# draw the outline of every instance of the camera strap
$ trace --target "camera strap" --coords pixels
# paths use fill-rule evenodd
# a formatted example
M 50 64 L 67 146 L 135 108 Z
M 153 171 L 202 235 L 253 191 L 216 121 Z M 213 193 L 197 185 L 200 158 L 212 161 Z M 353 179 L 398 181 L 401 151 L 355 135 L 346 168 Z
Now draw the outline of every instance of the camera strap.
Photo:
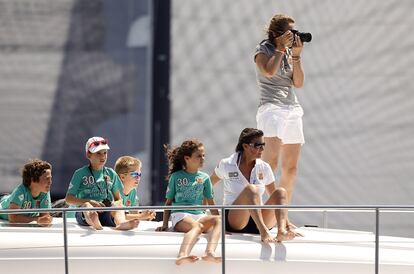
M 105 173 L 108 173 L 106 167 L 103 167 L 103 177 L 105 184 L 106 195 L 106 199 L 111 200 L 113 200 L 108 198 L 110 198 L 107 181 L 108 181 L 109 177 L 109 175 Z M 90 173 L 94 179 L 94 181 L 96 184 L 100 192 L 102 192 L 102 189 L 97 181 L 97 180 L 94 175 L 92 169 L 90 164 L 88 167 Z

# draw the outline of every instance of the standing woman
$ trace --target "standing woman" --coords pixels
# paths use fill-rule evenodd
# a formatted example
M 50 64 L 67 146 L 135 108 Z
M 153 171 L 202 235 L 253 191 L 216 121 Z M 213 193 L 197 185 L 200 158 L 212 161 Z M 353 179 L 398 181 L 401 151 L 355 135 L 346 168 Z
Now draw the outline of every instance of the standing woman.
M 256 48 L 254 59 L 256 64 L 256 75 L 260 93 L 260 102 L 256 118 L 258 128 L 264 132 L 264 140 L 266 144 L 263 154 L 263 160 L 270 164 L 274 173 L 280 163 L 281 173 L 280 186 L 286 190 L 288 195 L 288 203 L 291 202 L 294 184 L 296 177 L 301 148 L 305 141 L 302 122 L 303 110 L 297 99 L 294 88 L 301 88 L 304 84 L 304 71 L 301 62 L 301 53 L 303 44 L 298 35 L 292 33 L 295 21 L 287 15 L 277 14 L 271 20 L 267 30 L 268 38 L 260 43 Z

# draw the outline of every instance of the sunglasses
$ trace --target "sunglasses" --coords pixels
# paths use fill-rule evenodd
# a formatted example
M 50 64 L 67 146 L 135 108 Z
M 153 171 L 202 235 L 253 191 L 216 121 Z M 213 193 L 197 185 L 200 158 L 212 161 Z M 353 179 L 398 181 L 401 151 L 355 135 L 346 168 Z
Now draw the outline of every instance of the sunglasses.
M 89 148 L 94 147 L 96 147 L 100 145 L 107 145 L 108 143 L 109 142 L 105 139 L 100 141 L 95 141 L 90 144 Z
M 128 174 L 135 178 L 140 178 L 142 176 L 142 172 L 131 172 Z
M 253 147 L 256 149 L 264 149 L 265 145 L 265 143 L 251 143 L 249 144 L 252 148 Z

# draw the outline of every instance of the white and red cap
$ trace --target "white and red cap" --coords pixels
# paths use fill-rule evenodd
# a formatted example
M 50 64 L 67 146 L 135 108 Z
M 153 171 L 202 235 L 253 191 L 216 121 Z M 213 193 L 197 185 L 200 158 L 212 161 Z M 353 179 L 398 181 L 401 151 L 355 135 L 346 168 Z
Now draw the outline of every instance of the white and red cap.
M 96 137 L 96 136 L 88 139 L 87 143 L 86 141 L 85 149 L 86 153 L 88 152 L 95 153 L 101 150 L 105 149 L 110 150 L 107 139 L 100 137 Z

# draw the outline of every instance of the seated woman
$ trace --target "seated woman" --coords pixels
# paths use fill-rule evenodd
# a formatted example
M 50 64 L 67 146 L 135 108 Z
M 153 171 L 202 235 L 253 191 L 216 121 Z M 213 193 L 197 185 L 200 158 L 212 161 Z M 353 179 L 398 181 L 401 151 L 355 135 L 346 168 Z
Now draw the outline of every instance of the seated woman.
M 24 209 L 47 208 L 51 208 L 50 190 L 52 182 L 52 167 L 50 163 L 38 159 L 34 159 L 25 164 L 22 170 L 22 184 L 20 184 L 15 188 L 11 194 L 2 196 L 0 200 L 0 209 Z M 0 214 L 0 219 L 8 220 L 11 223 L 26 223 L 35 222 L 42 226 L 47 226 L 51 224 L 52 218 L 49 213 L 37 213 L 19 214 L 12 213 L 8 214 Z
M 223 203 L 226 205 L 263 205 L 262 197 L 266 189 L 269 199 L 264 203 L 267 205 L 287 205 L 287 196 L 286 191 L 282 188 L 277 188 L 272 170 L 269 164 L 260 159 L 265 145 L 262 131 L 254 128 L 246 128 L 241 132 L 236 149 L 236 152 L 229 157 L 221 160 L 210 177 L 213 186 L 220 181 L 224 181 L 224 199 Z M 226 211 L 226 231 L 233 232 L 260 234 L 262 242 L 271 242 L 289 240 L 293 239 L 298 234 L 287 226 L 287 222 L 288 214 L 287 209 L 232 209 Z M 269 230 L 277 224 L 278 232 L 275 238 L 270 235 Z

